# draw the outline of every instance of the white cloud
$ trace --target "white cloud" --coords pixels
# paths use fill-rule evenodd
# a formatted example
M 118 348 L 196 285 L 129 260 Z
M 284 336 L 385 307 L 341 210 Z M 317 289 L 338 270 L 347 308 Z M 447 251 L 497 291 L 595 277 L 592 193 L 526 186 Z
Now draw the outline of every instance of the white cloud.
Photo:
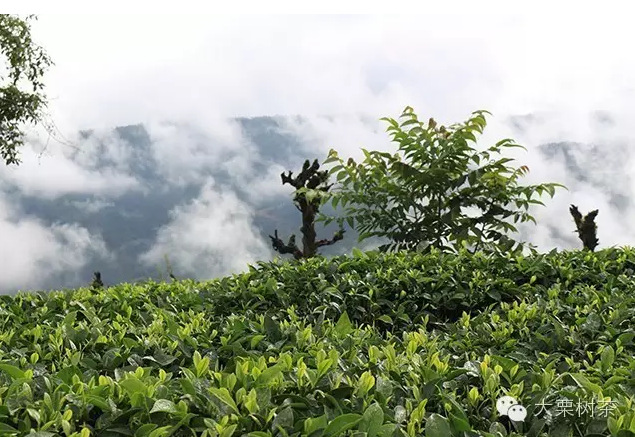
M 330 149 L 336 150 L 340 156 L 345 159 L 349 157 L 359 160 L 363 158 L 362 148 L 369 150 L 392 150 L 396 147 L 390 143 L 390 138 L 385 131 L 386 123 L 378 121 L 379 117 L 373 118 L 364 117 L 359 115 L 342 114 L 334 116 L 314 116 L 295 123 L 293 119 L 288 119 L 284 125 L 288 131 L 299 138 L 305 146 L 308 160 L 318 159 L 321 163 L 327 157 Z
M 136 186 L 136 182 L 133 177 L 121 174 L 111 169 L 96 172 L 92 172 L 85 168 L 81 168 L 69 160 L 58 156 L 53 156 L 39 163 L 35 154 L 23 153 L 21 167 L 1 168 L 0 173 L 0 178 L 19 188 L 24 194 L 41 197 L 54 198 L 64 194 L 79 193 L 88 193 L 108 195 L 118 195 Z
M 99 235 L 93 235 L 86 229 L 75 224 L 55 224 L 50 227 L 34 217 L 26 216 L 10 205 L 6 199 L 0 197 L 0 233 L 3 241 L 0 247 L 0 263 L 2 270 L 0 277 L 0 293 L 5 293 L 9 290 L 22 289 L 20 290 L 36 289 L 44 286 L 57 275 L 64 273 L 74 275 L 94 256 L 108 258 L 109 254 L 103 241 Z
M 205 279 L 246 270 L 247 264 L 271 257 L 271 252 L 262 237 L 254 231 L 252 220 L 253 215 L 247 206 L 237 198 L 235 194 L 215 185 L 214 180 L 209 180 L 202 189 L 199 197 L 190 203 L 175 208 L 171 213 L 172 218 L 170 222 L 159 230 L 155 245 L 146 253 L 142 255 L 140 261 L 149 266 L 163 266 L 167 254 L 177 276 L 191 275 L 196 278 Z
M 94 194 L 117 196 L 129 190 L 140 188 L 134 176 L 130 174 L 128 169 L 129 149 L 119 140 L 110 134 L 99 133 L 94 137 L 79 142 L 76 132 L 73 140 L 67 143 L 46 140 L 33 134 L 20 153 L 21 162 L 19 166 L 0 166 L 0 179 L 17 188 L 26 195 L 48 198 L 56 198 L 65 194 L 89 193 Z
M 259 156 L 257 148 L 243 136 L 237 121 L 226 119 L 211 119 L 204 125 L 194 125 L 190 123 L 177 124 L 173 123 L 151 123 L 147 126 L 148 132 L 153 144 L 152 148 L 159 171 L 167 178 L 169 182 L 178 185 L 197 183 L 208 177 L 211 171 L 225 170 L 230 178 L 241 181 L 246 177 L 253 177 L 252 168 Z
M 620 92 L 633 87 L 627 80 L 635 61 L 626 49 L 633 32 L 627 22 L 629 15 L 615 7 L 600 10 L 576 4 L 574 8 L 549 5 L 549 14 L 539 6 L 524 8 L 493 4 L 467 8 L 465 3 L 455 7 L 426 6 L 425 13 L 394 16 L 268 16 L 168 15 L 70 15 L 42 16 L 37 25 L 38 35 L 57 63 L 48 82 L 61 118 L 87 128 L 139 122 L 150 115 L 171 120 L 205 120 L 211 115 L 315 114 L 366 113 L 376 116 L 398 112 L 405 104 L 417 105 L 421 111 L 451 118 L 480 107 L 514 113 L 544 109 L 606 106 L 620 99 Z

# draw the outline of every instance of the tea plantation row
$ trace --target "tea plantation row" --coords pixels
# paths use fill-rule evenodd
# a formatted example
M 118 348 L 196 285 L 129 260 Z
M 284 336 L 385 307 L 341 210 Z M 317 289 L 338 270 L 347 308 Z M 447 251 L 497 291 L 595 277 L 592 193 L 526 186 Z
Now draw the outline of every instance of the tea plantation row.
M 0 297 L 0 435 L 75 436 L 422 436 L 635 436 L 635 251 L 630 248 L 613 248 L 598 252 L 554 252 L 529 258 L 468 255 L 355 252 L 355 257 L 316 258 L 298 263 L 260 263 L 247 273 L 207 282 L 124 284 L 104 290 L 78 290 Z M 527 410 L 525 422 L 512 422 L 497 413 L 496 402 L 503 394 L 515 397 Z

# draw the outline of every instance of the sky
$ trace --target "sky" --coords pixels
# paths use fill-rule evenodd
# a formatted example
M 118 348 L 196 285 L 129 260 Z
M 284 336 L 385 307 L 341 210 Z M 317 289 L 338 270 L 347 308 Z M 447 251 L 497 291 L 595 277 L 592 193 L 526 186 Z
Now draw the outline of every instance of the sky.
M 635 182 L 632 177 L 635 104 L 635 53 L 629 48 L 635 34 L 626 5 L 608 2 L 602 9 L 578 3 L 498 3 L 450 2 L 445 6 L 426 6 L 406 15 L 260 15 L 150 14 L 139 8 L 127 9 L 138 14 L 39 14 L 32 33 L 56 63 L 44 78 L 50 103 L 48 119 L 56 125 L 54 137 L 40 128 L 29 129 L 20 167 L 0 168 L 0 236 L 0 264 L 9 267 L 0 273 L 0 287 L 37 287 L 44 283 L 44 272 L 76 271 L 94 254 L 108 258 L 109 249 L 100 236 L 73 222 L 47 226 L 35 216 L 26 215 L 7 198 L 10 190 L 53 200 L 67 193 L 96 193 L 104 204 L 120 195 L 145 189 L 129 166 L 131 151 L 108 132 L 115 126 L 143 123 L 149 129 L 158 166 L 177 185 L 196 181 L 201 187 L 199 199 L 171 210 L 171 222 L 157 232 L 155 247 L 140 258 L 140 263 L 160 263 L 164 252 L 172 253 L 172 263 L 202 279 L 243 269 L 247 264 L 273 255 L 267 242 L 260 241 L 253 228 L 253 205 L 270 196 L 287 191 L 278 182 L 284 163 L 266 175 L 253 175 L 253 146 L 243 137 L 231 117 L 268 115 L 303 116 L 309 121 L 299 125 L 289 121 L 287 128 L 304 139 L 307 149 L 324 158 L 331 147 L 342 155 L 360 157 L 360 147 L 376 150 L 393 150 L 379 117 L 397 117 L 405 106 L 413 106 L 422 119 L 432 116 L 445 125 L 465 120 L 473 110 L 486 109 L 493 113 L 482 140 L 485 144 L 510 136 L 529 149 L 513 155 L 532 170 L 525 183 L 558 182 L 568 186 L 543 208 L 532 210 L 539 224 L 527 229 L 531 241 L 542 249 L 567 248 L 568 242 L 554 242 L 550 228 L 573 231 L 568 205 L 575 202 L 583 212 L 598 208 L 600 247 L 634 243 L 635 207 L 618 210 L 610 204 L 610 194 L 617 192 L 632 198 Z M 584 184 L 576 180 L 558 156 L 548 160 L 538 152 L 541 143 L 573 140 L 582 143 L 574 158 L 591 177 Z M 221 163 L 240 179 L 254 202 L 248 204 L 207 177 L 204 168 Z M 99 132 L 106 145 L 79 141 L 78 131 L 89 129 Z M 515 129 L 510 117 L 534 114 L 534 120 L 522 130 Z M 194 239 L 192 231 L 212 222 L 218 232 Z M 611 123 L 598 123 L 598 111 L 609 115 Z M 99 157 L 108 159 L 109 166 L 96 166 Z M 224 239 L 224 235 L 241 235 L 240 241 Z

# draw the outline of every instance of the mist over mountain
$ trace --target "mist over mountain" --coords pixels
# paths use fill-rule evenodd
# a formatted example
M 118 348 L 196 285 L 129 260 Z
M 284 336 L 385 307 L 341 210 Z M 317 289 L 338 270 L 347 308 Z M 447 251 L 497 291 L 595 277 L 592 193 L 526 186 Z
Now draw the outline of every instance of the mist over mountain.
M 278 228 L 281 237 L 299 236 L 300 215 L 292 203 L 293 187 L 281 185 L 280 173 L 300 170 L 305 159 L 324 159 L 331 148 L 358 161 L 364 158 L 360 149 L 395 151 L 380 116 L 397 117 L 406 105 L 446 125 L 466 120 L 472 111 L 486 109 L 492 114 L 478 144 L 485 147 L 511 137 L 528 150 L 513 149 L 504 153 L 531 170 L 521 184 L 556 182 L 569 187 L 530 210 L 538 224 L 521 224 L 518 238 L 535 244 L 540 251 L 580 248 L 568 207 L 575 203 L 583 214 L 597 208 L 599 248 L 635 242 L 633 197 L 635 193 L 632 122 L 635 112 L 633 78 L 635 59 L 626 46 L 632 32 L 627 12 L 551 4 L 547 15 L 542 8 L 488 7 L 467 3 L 458 10 L 442 3 L 426 9 L 425 26 L 418 14 L 390 15 L 243 16 L 239 19 L 203 14 L 47 14 L 33 23 L 33 38 L 47 50 L 55 64 L 46 75 L 47 111 L 55 127 L 52 135 L 44 126 L 30 128 L 20 153 L 20 166 L 0 166 L 0 293 L 89 285 L 94 270 L 101 271 L 106 284 L 166 276 L 166 254 L 177 277 L 212 278 L 246 270 L 248 264 L 275 257 L 268 235 Z M 326 248 L 323 253 L 346 253 L 356 244 L 356 235 L 347 229 L 344 240 Z M 335 229 L 318 229 L 318 237 L 329 238 Z M 378 242 L 363 242 L 359 248 L 370 248 Z
M 342 122 L 336 117 L 322 117 L 318 121 L 295 117 L 272 117 L 234 118 L 229 125 L 213 125 L 206 130 L 181 123 L 142 124 L 79 132 L 72 147 L 61 147 L 54 151 L 26 152 L 25 173 L 4 171 L 4 203 L 12 207 L 6 214 L 15 224 L 4 234 L 36 235 L 42 249 L 16 256 L 15 269 L 24 273 L 1 277 L 1 294 L 19 290 L 72 288 L 89 284 L 94 271 L 100 271 L 106 284 L 167 278 L 167 261 L 177 277 L 206 279 L 244 271 L 249 264 L 275 257 L 269 237 L 276 228 L 284 241 L 294 232 L 299 239 L 301 215 L 292 203 L 293 187 L 281 184 L 280 172 L 291 170 L 296 175 L 305 159 L 323 161 L 329 148 L 339 148 L 327 136 L 316 134 L 315 125 Z M 579 247 L 568 212 L 569 202 L 579 203 L 582 210 L 600 207 L 599 223 L 609 223 L 614 234 L 600 233 L 601 246 L 611 244 L 613 236 L 624 237 L 625 218 L 632 214 L 629 198 L 628 155 L 618 142 L 546 141 L 516 156 L 520 165 L 529 162 L 533 177 L 521 183 L 562 182 L 570 189 L 554 198 L 542 197 L 548 207 L 532 209 L 539 225 L 520 225 L 520 238 L 538 245 L 543 250 Z M 506 123 L 520 141 L 545 121 L 538 115 L 509 118 Z M 321 249 L 323 255 L 349 253 L 352 247 L 371 248 L 376 241 L 357 243 L 357 233 L 347 228 L 344 240 Z M 357 128 L 374 132 L 388 151 L 395 147 L 374 119 L 359 118 Z M 318 223 L 318 238 L 330 238 L 336 229 L 335 223 L 325 229 Z M 376 150 L 369 138 L 353 143 Z M 342 152 L 357 157 L 352 146 Z M 606 116 L 599 123 L 610 125 L 610 117 Z M 38 231 L 25 229 L 25 222 Z M 334 212 L 326 207 L 324 213 Z
M 136 179 L 139 189 L 124 192 L 120 195 L 81 193 L 71 193 L 49 198 L 15 189 L 8 193 L 10 202 L 19 206 L 22 214 L 36 218 L 47 227 L 71 223 L 87 230 L 90 234 L 99 236 L 105 250 L 87 254 L 88 258 L 80 268 L 61 271 L 41 285 L 47 289 L 70 288 L 87 284 L 95 271 L 99 270 L 107 284 L 167 277 L 166 258 L 171 263 L 175 275 L 182 277 L 196 276 L 201 265 L 183 269 L 174 253 L 152 252 L 160 232 L 163 239 L 169 238 L 172 231 L 166 227 L 173 221 L 175 210 L 195 204 L 202 191 L 207 190 L 210 181 L 235 196 L 235 200 L 247 206 L 250 211 L 239 218 L 247 221 L 259 243 L 254 249 L 267 257 L 273 256 L 268 235 L 276 229 L 285 240 L 293 233 L 299 234 L 300 215 L 291 200 L 293 188 L 288 185 L 270 195 L 251 196 L 241 178 L 236 176 L 228 162 L 237 157 L 227 152 L 224 161 L 213 162 L 201 169 L 196 179 L 184 174 L 174 180 L 173 176 L 159 168 L 151 137 L 143 125 L 129 125 L 115 128 L 106 139 L 91 131 L 80 132 L 77 152 L 71 156 L 79 162 L 82 147 L 91 142 L 98 144 L 93 150 L 96 160 L 88 165 L 93 171 L 115 165 L 106 152 L 108 145 L 114 138 L 126 152 L 126 166 L 130 175 Z M 236 118 L 243 137 L 255 146 L 250 164 L 250 174 L 269 178 L 264 183 L 281 185 L 280 175 L 276 177 L 267 170 L 280 165 L 297 173 L 305 159 L 321 159 L 325 157 L 306 152 L 300 139 L 290 132 L 286 132 L 279 117 Z M 235 256 L 232 251 L 211 251 L 213 261 L 209 271 L 219 275 L 232 273 L 231 264 L 221 262 L 222 258 Z M 232 235 L 221 235 L 223 229 L 214 229 L 215 224 L 212 220 L 205 230 L 192 229 L 194 239 L 197 232 L 206 232 L 208 237 L 232 239 Z M 343 247 L 325 247 L 322 254 L 342 253 Z M 350 246 L 356 235 L 354 231 L 348 230 L 344 244 Z M 322 232 L 333 232 L 336 228 L 332 225 Z M 255 259 L 246 259 L 244 263 L 239 260 L 235 265 L 242 265 Z M 3 293 L 16 291 L 4 288 Z M 200 138 L 202 142 L 214 140 Z M 234 235 L 238 239 L 244 235 Z

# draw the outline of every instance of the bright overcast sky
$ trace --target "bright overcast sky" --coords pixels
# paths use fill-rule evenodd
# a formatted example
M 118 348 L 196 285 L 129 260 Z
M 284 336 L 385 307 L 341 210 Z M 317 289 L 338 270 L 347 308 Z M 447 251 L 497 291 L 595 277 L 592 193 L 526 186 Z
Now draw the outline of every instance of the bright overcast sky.
M 625 8 L 539 7 L 508 6 L 449 2 L 463 6 L 421 8 L 420 13 L 400 16 L 272 16 L 147 14 L 129 15 L 40 15 L 35 34 L 57 63 L 49 77 L 49 92 L 59 119 L 84 126 L 134 123 L 151 117 L 205 117 L 210 114 L 231 115 L 293 114 L 365 112 L 373 116 L 394 114 L 407 104 L 436 116 L 463 117 L 474 109 L 487 108 L 499 116 L 544 110 L 620 109 L 631 106 L 635 55 L 629 48 L 635 38 L 630 14 Z
M 532 149 L 547 141 L 607 142 L 606 163 L 587 158 L 588 169 L 601 179 L 611 180 L 613 164 L 630 175 L 635 111 L 635 28 L 629 3 L 607 2 L 590 6 L 577 2 L 462 2 L 360 3 L 375 12 L 404 12 L 408 15 L 220 15 L 206 15 L 203 10 L 185 16 L 167 11 L 165 2 L 120 3 L 119 14 L 65 15 L 62 3 L 52 5 L 42 2 L 38 21 L 33 26 L 34 36 L 56 63 L 47 76 L 51 116 L 64 138 L 73 138 L 79 129 L 110 129 L 115 126 L 142 123 L 149 125 L 167 175 L 196 175 L 201 166 L 214 161 L 216 150 L 210 150 L 207 161 L 188 147 L 184 134 L 157 128 L 162 121 L 183 122 L 196 127 L 230 147 L 240 147 L 235 130 L 222 121 L 233 116 L 298 115 L 315 118 L 305 133 L 323 154 L 331 147 L 356 155 L 360 146 L 385 148 L 386 136 L 382 131 L 370 132 L 358 117 L 396 116 L 409 104 L 423 117 L 433 116 L 445 123 L 463 121 L 473 110 L 488 109 L 494 114 L 488 135 L 497 140 L 510 134 L 507 117 L 533 113 L 546 116 L 519 140 L 531 150 L 526 159 L 532 170 L 529 182 L 568 182 L 561 165 L 543 162 Z M 116 196 L 135 187 L 135 176 L 125 172 L 125 152 L 113 146 L 109 153 L 116 154 L 121 166 L 92 175 L 84 164 L 70 160 L 62 147 L 37 163 L 33 150 L 25 149 L 21 168 L 0 171 L 0 178 L 9 181 L 25 193 L 50 198 L 77 191 Z M 54 267 L 59 270 L 79 266 L 86 247 L 98 247 L 84 229 L 68 223 L 51 231 L 32 217 L 20 227 L 15 224 L 19 211 L 0 197 L 0 229 L 24 242 L 19 256 L 0 248 L 0 255 L 15 263 L 15 277 L 0 283 L 16 285 L 32 274 L 28 267 L 34 254 L 52 257 L 69 244 L 77 248 L 69 264 Z M 635 220 L 635 212 L 623 218 L 609 213 L 606 194 L 594 186 L 580 186 L 563 196 L 557 207 L 535 215 L 551 225 L 571 230 L 568 204 L 575 201 L 583 209 L 601 207 L 605 244 L 632 243 L 635 235 L 627 221 Z M 213 184 L 202 178 L 201 202 L 177 210 L 171 230 L 192 228 L 192 215 L 209 220 L 211 199 L 225 199 L 230 210 L 239 202 L 213 191 Z M 164 232 L 156 238 L 161 250 L 196 254 L 197 247 L 176 247 L 181 240 Z M 599 110 L 609 112 L 615 121 L 610 129 L 599 131 L 589 124 L 589 115 Z M 265 2 L 231 4 L 229 12 L 262 12 Z M 302 12 L 298 2 L 266 3 L 267 10 Z M 535 242 L 549 246 L 549 232 L 536 230 Z M 635 194 L 628 175 L 614 184 L 627 184 L 626 193 Z M 268 187 L 279 186 L 278 169 L 273 169 Z M 331 123 L 317 117 L 326 114 L 340 117 Z M 348 7 L 341 1 L 330 3 L 336 11 Z M 261 193 L 263 181 L 253 181 L 254 192 Z M 76 2 L 74 12 L 86 12 L 85 4 Z M 244 234 L 254 238 L 246 221 Z M 249 176 L 249 166 L 238 170 Z

